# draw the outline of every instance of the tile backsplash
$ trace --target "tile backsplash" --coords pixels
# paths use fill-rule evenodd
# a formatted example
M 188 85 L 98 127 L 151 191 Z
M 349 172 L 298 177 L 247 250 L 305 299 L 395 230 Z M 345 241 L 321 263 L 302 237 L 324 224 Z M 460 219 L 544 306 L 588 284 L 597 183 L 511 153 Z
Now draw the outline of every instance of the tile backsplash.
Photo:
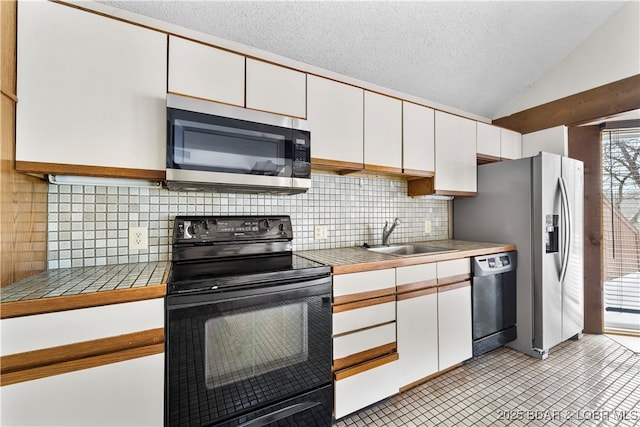
M 48 265 L 50 269 L 166 260 L 170 259 L 173 221 L 176 215 L 212 215 L 287 214 L 291 216 L 294 230 L 294 250 L 306 250 L 355 246 L 363 243 L 380 244 L 385 221 L 392 223 L 396 216 L 401 220 L 389 242 L 435 240 L 448 238 L 449 221 L 448 216 L 449 202 L 422 197 L 412 198 L 407 196 L 407 182 L 377 177 L 344 176 L 313 173 L 312 188 L 304 194 L 290 195 L 187 192 L 175 192 L 164 189 L 50 184 L 48 204 Z M 128 227 L 148 228 L 148 250 L 130 250 L 128 243 Z M 328 239 L 314 240 L 314 225 L 328 225 Z M 431 233 L 425 234 L 425 220 L 431 221 Z

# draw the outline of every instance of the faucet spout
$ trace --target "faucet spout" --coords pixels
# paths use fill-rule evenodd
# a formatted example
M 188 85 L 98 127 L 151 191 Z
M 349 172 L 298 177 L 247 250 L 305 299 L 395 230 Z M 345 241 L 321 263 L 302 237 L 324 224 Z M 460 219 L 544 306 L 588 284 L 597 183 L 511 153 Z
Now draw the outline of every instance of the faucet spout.
M 385 225 L 383 229 L 382 240 L 382 244 L 384 245 L 388 245 L 388 241 L 393 231 L 395 230 L 396 226 L 400 224 L 400 220 L 396 217 L 391 227 L 389 229 L 388 226 L 388 221 L 385 221 Z

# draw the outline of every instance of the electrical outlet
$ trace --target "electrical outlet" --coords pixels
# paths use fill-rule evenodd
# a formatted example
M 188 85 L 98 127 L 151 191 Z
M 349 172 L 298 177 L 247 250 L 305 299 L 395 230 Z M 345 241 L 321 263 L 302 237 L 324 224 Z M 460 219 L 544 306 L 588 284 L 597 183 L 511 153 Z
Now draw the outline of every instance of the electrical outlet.
M 314 239 L 319 240 L 323 240 L 328 238 L 328 226 L 326 225 L 315 225 L 314 230 Z
M 426 234 L 430 234 L 431 232 L 431 221 L 429 220 L 425 220 L 424 223 L 424 233 Z
M 129 249 L 147 250 L 148 244 L 147 227 L 129 227 Z

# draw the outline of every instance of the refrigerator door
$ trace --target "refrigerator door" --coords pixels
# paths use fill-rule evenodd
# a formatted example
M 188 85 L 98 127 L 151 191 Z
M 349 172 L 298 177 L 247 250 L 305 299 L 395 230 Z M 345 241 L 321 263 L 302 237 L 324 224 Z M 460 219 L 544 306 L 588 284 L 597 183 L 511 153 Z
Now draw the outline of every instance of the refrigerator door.
M 533 347 L 543 355 L 553 346 L 563 341 L 562 332 L 563 315 L 562 306 L 563 291 L 560 279 L 562 264 L 562 252 L 561 248 L 566 240 L 566 231 L 561 220 L 561 195 L 559 183 L 561 176 L 561 156 L 544 152 L 533 158 L 532 178 L 533 188 L 533 203 L 532 222 L 534 267 L 533 268 Z
M 583 332 L 583 311 L 584 307 L 583 290 L 584 277 L 583 272 L 583 197 L 584 188 L 583 177 L 583 162 L 568 158 L 562 157 L 562 179 L 567 190 L 568 209 L 564 209 L 567 216 L 567 222 L 571 225 L 567 229 L 567 243 L 564 255 L 567 261 L 563 284 L 563 294 L 562 337 L 563 341 Z

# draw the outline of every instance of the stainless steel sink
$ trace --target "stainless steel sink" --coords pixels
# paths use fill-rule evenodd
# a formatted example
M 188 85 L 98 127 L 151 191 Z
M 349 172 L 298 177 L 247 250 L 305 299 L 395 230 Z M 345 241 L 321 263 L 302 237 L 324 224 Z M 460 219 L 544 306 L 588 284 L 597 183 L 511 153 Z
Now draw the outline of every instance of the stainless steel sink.
M 408 256 L 415 256 L 419 255 L 452 252 L 456 251 L 456 249 L 451 249 L 425 245 L 411 244 L 406 244 L 404 245 L 377 246 L 366 248 L 364 249 L 374 252 L 382 253 L 390 255 L 403 257 Z

